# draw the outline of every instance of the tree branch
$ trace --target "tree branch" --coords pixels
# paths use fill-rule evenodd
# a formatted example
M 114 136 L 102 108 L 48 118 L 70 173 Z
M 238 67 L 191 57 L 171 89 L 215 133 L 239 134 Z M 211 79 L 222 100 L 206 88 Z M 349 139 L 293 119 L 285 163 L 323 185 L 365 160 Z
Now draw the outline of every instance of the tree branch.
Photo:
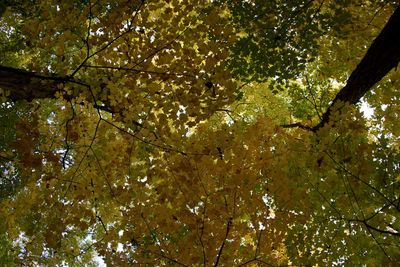
M 23 70 L 4 66 L 0 66 L 0 88 L 1 88 L 9 92 L 8 98 L 12 101 L 24 100 L 31 101 L 34 99 L 55 98 L 56 93 L 62 91 L 60 88 L 60 84 L 64 84 L 69 81 L 70 81 L 70 77 L 48 76 L 41 75 L 34 72 L 30 72 Z
M 313 129 L 312 127 L 305 125 L 302 124 L 298 122 L 290 124 L 279 125 L 283 128 L 300 128 L 305 130 L 312 131 Z
M 230 231 L 230 228 L 232 224 L 232 218 L 229 218 L 226 228 L 226 232 L 225 235 L 224 240 L 223 240 L 217 255 L 216 261 L 214 265 L 214 267 L 218 266 L 220 258 L 222 254 L 225 244 L 226 241 Z

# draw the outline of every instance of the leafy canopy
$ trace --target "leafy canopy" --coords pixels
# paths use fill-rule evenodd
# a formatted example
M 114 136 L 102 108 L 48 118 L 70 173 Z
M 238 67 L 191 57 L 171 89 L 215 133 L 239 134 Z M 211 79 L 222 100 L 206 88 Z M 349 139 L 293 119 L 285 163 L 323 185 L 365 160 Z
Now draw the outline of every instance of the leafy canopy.
M 3 2 L 0 6 L 0 49 L 1 129 L 0 152 L 0 265 L 97 266 L 99 257 L 110 266 L 148 265 L 153 266 L 219 266 L 344 265 L 394 266 L 399 257 L 400 209 L 399 92 L 399 70 L 393 70 L 362 99 L 375 113 L 367 119 L 357 106 L 342 102 L 334 103 L 328 122 L 317 131 L 309 130 L 318 123 L 336 95 L 398 5 L 393 1 L 265 1 L 135 0 L 129 1 L 81 0 L 67 1 L 23 0 Z

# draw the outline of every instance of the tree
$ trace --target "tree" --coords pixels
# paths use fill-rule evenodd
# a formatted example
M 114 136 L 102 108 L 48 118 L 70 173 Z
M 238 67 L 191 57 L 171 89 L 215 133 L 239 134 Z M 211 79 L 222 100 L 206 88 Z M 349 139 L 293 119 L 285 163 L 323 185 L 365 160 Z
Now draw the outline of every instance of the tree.
M 8 265 L 95 265 L 96 254 L 111 266 L 152 265 L 256 266 L 334 264 L 395 265 L 399 254 L 400 221 L 398 97 L 396 90 L 399 74 L 395 68 L 400 59 L 398 26 L 400 13 L 396 3 L 388 1 L 299 2 L 263 1 L 88 1 L 34 1 L 22 1 L 3 10 L 0 24 L 6 31 L 0 37 L 10 44 L 2 49 L 7 55 L 0 65 L 0 78 L 4 115 L 0 119 L 8 137 L 1 142 L 1 182 L 8 194 L 2 194 L 0 216 L 3 222 L 1 240 L 11 253 L 1 253 Z M 376 111 L 371 118 L 365 118 L 355 105 L 363 97 Z M 336 57 L 348 59 L 337 63 Z

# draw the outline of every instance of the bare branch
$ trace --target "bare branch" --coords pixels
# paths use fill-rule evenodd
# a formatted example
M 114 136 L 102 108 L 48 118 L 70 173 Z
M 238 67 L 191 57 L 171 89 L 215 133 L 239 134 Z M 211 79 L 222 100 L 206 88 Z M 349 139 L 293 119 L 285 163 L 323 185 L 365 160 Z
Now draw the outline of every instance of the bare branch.
M 297 122 L 296 123 L 288 124 L 279 125 L 283 128 L 299 128 L 310 131 L 313 131 L 313 128 L 309 126 L 301 124 L 302 123 Z
M 222 254 L 227 238 L 229 234 L 232 223 L 232 218 L 229 218 L 228 223 L 227 221 L 226 231 L 225 235 L 224 240 L 223 240 L 217 255 L 216 261 L 214 265 L 214 267 L 218 266 L 220 258 Z

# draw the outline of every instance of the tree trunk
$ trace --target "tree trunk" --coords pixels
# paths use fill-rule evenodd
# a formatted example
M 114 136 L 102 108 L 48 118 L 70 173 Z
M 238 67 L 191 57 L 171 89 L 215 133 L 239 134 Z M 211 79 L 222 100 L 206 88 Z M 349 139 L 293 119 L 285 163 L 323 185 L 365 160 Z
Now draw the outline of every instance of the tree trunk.
M 25 100 L 30 101 L 34 99 L 55 98 L 56 93 L 60 91 L 59 85 L 68 81 L 68 78 L 56 77 L 50 77 L 39 75 L 35 73 L 13 68 L 8 67 L 0 66 L 0 88 L 9 92 L 7 98 L 13 101 Z
M 324 126 L 328 122 L 333 106 L 339 101 L 347 102 L 351 104 L 356 104 L 366 93 L 392 69 L 397 66 L 400 60 L 400 7 L 398 7 L 388 21 L 383 29 L 373 42 L 364 57 L 350 76 L 345 86 L 338 93 L 325 113 L 323 114 L 322 119 L 312 130 L 315 131 Z
M 65 93 L 62 88 L 62 85 L 68 83 L 72 83 L 86 89 L 90 88 L 89 85 L 85 85 L 84 83 L 77 81 L 72 78 L 67 76 L 63 77 L 57 76 L 46 76 L 24 70 L 8 67 L 0 66 L 0 88 L 8 92 L 7 99 L 8 99 L 14 102 L 24 100 L 29 102 L 35 99 L 54 99 L 57 97 L 57 93 L 62 93 L 62 98 L 69 101 L 78 96 L 79 93 L 71 95 Z M 109 99 L 96 99 L 102 102 L 101 106 L 91 98 L 87 100 L 92 103 L 95 108 L 111 113 L 115 114 L 119 112 L 115 107 L 111 106 Z

